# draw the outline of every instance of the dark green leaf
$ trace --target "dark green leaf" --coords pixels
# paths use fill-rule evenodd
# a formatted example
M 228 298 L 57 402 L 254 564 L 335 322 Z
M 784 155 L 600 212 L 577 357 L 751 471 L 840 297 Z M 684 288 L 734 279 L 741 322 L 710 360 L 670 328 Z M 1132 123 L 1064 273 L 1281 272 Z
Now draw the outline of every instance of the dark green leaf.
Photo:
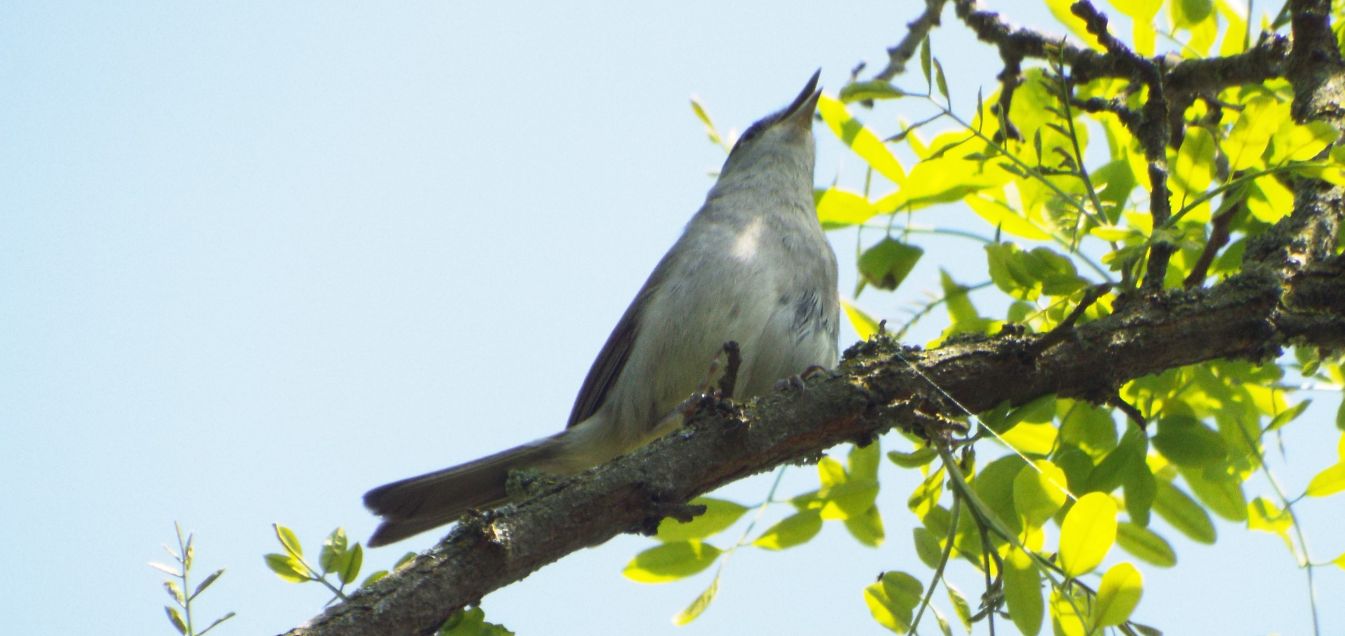
M 1208 513 L 1188 495 L 1167 481 L 1159 480 L 1156 484 L 1156 490 L 1153 511 L 1178 530 L 1193 540 L 1201 543 L 1212 544 L 1216 541 L 1216 530 Z
M 940 545 L 941 538 L 936 536 L 928 529 L 922 526 L 918 526 L 913 529 L 913 541 L 917 556 L 928 567 L 932 569 L 937 568 L 939 563 L 942 559 L 943 550 Z
M 924 250 L 917 246 L 906 244 L 891 238 L 884 238 L 883 240 L 866 250 L 859 256 L 857 264 L 861 279 L 856 294 L 867 284 L 886 290 L 895 290 L 911 271 L 923 254 Z
M 1125 550 L 1140 559 L 1151 564 L 1161 567 L 1173 567 L 1177 561 L 1175 552 L 1167 541 L 1157 534 L 1148 529 L 1129 522 L 1121 522 L 1118 526 L 1117 543 Z
M 1157 433 L 1152 439 L 1153 447 L 1175 464 L 1187 467 L 1208 465 L 1226 460 L 1228 453 L 1223 437 L 1216 431 L 1206 426 L 1194 417 L 1183 415 L 1176 415 L 1163 418 L 1158 422 Z
M 879 100 L 905 97 L 907 95 L 902 90 L 885 81 L 859 81 L 848 84 L 841 89 L 839 97 L 843 102 L 849 103 L 857 101 Z
M 887 455 L 890 460 L 895 464 L 904 468 L 917 468 L 928 464 L 939 455 L 932 446 L 926 446 L 909 453 L 894 451 L 890 451 Z
M 346 558 L 344 559 L 338 572 L 338 576 L 343 584 L 350 584 L 355 581 L 362 567 L 363 551 L 362 546 L 357 542 L 346 554 Z

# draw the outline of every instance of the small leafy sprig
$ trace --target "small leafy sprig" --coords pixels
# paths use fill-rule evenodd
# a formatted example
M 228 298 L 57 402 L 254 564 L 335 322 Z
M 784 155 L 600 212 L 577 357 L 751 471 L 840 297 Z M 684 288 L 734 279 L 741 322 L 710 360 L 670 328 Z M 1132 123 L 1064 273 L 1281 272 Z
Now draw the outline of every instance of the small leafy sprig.
M 302 545 L 293 530 L 280 524 L 273 524 L 274 532 L 285 553 L 271 553 L 264 556 L 265 564 L 283 580 L 293 583 L 321 582 L 333 595 L 328 603 L 348 600 L 345 588 L 357 579 L 363 564 L 363 549 L 360 543 L 349 542 L 344 529 L 339 527 L 332 531 L 324 540 L 316 569 L 305 560 Z M 459 609 L 441 627 L 437 634 L 441 636 L 512 636 L 513 632 L 500 625 L 486 622 L 484 611 L 478 606 Z M 401 571 L 415 560 L 416 553 L 407 551 L 394 565 L 391 571 Z M 389 570 L 377 570 L 364 579 L 359 587 L 366 587 L 387 576 Z
M 150 561 L 149 566 L 171 577 L 164 581 L 164 588 L 173 600 L 174 605 L 165 605 L 165 611 L 170 622 L 179 634 L 186 636 L 202 636 L 218 625 L 235 616 L 235 612 L 231 611 L 214 621 L 202 631 L 196 631 L 193 620 L 192 602 L 224 573 L 224 569 L 216 570 L 204 578 L 194 589 L 190 586 L 189 577 L 194 558 L 194 535 L 189 533 L 184 536 L 181 526 L 175 522 L 175 528 L 178 545 L 177 551 L 167 545 L 163 546 L 165 550 L 177 563 L 177 567 Z

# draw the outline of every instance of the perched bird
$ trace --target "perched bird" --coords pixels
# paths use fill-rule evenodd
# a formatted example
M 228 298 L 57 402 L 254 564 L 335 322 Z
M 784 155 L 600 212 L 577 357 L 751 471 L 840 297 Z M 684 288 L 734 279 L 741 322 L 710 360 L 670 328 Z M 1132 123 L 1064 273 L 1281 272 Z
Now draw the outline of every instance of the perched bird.
M 812 121 L 819 95 L 816 72 L 790 105 L 750 126 L 735 143 L 704 203 L 646 281 L 600 351 L 581 388 L 564 431 L 475 461 L 381 486 L 364 494 L 365 505 L 384 519 L 367 544 L 381 546 L 454 521 L 468 509 L 494 506 L 507 502 L 506 484 L 510 471 L 527 468 L 560 475 L 575 474 L 644 445 L 680 425 L 677 406 L 706 382 L 707 371 L 727 341 L 738 342 L 741 358 L 736 378 L 736 396 L 746 399 L 767 392 L 779 380 L 818 366 L 831 367 L 836 363 L 839 310 L 836 258 L 818 223 L 812 192 L 815 157 Z

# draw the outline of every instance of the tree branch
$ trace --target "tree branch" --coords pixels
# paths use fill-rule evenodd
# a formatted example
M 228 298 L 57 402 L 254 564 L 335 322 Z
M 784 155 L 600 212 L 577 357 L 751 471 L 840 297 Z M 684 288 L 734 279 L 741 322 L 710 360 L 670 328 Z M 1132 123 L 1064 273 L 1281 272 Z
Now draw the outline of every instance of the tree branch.
M 887 339 L 853 345 L 835 375 L 809 381 L 805 390 L 776 393 L 739 410 L 712 403 L 681 431 L 581 476 L 551 484 L 524 502 L 464 519 L 442 542 L 407 568 L 360 592 L 289 634 L 432 633 L 452 612 L 579 549 L 603 543 L 621 532 L 652 532 L 661 518 L 686 500 L 743 477 L 817 456 L 839 443 L 868 440 L 897 426 L 919 434 L 922 424 L 962 413 L 943 393 L 975 412 L 1006 402 L 1020 404 L 1050 393 L 1108 404 L 1124 381 L 1169 369 L 1215 359 L 1270 360 L 1287 340 L 1341 347 L 1345 328 L 1345 268 L 1339 257 L 1303 271 L 1286 283 L 1271 273 L 1244 273 L 1210 289 L 1172 291 L 1075 329 L 1074 334 L 1033 355 L 1044 335 L 1005 334 L 991 338 L 959 341 L 928 351 L 905 349 Z

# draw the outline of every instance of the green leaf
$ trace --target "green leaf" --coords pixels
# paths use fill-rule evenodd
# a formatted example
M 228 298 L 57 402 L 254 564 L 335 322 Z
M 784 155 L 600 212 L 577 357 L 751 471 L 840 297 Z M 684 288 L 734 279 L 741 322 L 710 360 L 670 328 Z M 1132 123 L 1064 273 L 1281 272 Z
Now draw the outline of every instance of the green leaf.
M 1240 482 L 1232 475 L 1225 472 L 1227 467 L 1216 466 L 1211 469 L 1202 470 L 1179 467 L 1179 471 L 1198 499 L 1214 513 L 1230 521 L 1239 522 L 1246 521 L 1247 501 Z
M 1216 539 L 1216 531 L 1208 512 L 1188 495 L 1169 482 L 1162 480 L 1158 480 L 1153 510 L 1168 523 L 1194 541 L 1212 545 Z
M 190 596 L 189 600 L 194 599 L 221 576 L 224 573 L 225 569 L 219 569 L 209 575 L 198 584 Z
M 1023 635 L 1034 636 L 1039 633 L 1043 621 L 1044 605 L 1043 592 L 1039 573 L 1030 556 L 1017 547 L 1011 547 L 1003 562 L 1003 577 L 1004 593 L 1010 616 L 1014 624 Z
M 875 506 L 870 508 L 864 513 L 847 517 L 843 522 L 848 532 L 861 544 L 870 547 L 879 547 L 885 538 L 885 531 L 882 520 L 877 507 Z
M 927 87 L 931 87 L 931 68 L 932 58 L 929 35 L 926 35 L 921 44 L 920 53 L 920 65 L 922 73 L 927 83 Z
M 948 87 L 944 72 L 940 63 L 937 59 L 933 59 L 936 86 L 940 94 L 944 97 L 946 101 L 950 99 Z
M 965 631 L 971 632 L 972 628 L 972 612 L 968 601 L 964 595 L 951 583 L 944 579 L 943 583 L 955 612 L 961 623 Z
M 1173 167 L 1172 177 L 1173 185 L 1188 194 L 1188 199 L 1206 190 L 1213 180 L 1215 145 L 1213 137 L 1207 129 L 1196 126 L 1187 128 Z
M 1314 158 L 1331 143 L 1335 141 L 1339 134 L 1329 123 L 1322 121 L 1312 121 L 1305 124 L 1294 123 L 1292 119 L 1284 119 L 1282 125 L 1273 136 L 1274 147 L 1269 161 L 1270 165 L 1279 165 L 1287 161 L 1306 161 Z
M 842 299 L 841 306 L 852 326 L 861 340 L 868 340 L 879 331 L 880 324 L 873 318 L 850 302 Z
M 772 526 L 753 542 L 754 546 L 770 550 L 780 550 L 796 546 L 811 540 L 822 528 L 822 519 L 818 510 L 811 509 L 798 512 L 778 522 Z
M 1115 542 L 1117 530 L 1117 505 L 1109 495 L 1093 492 L 1080 497 L 1067 514 L 1061 526 L 1059 545 L 1059 556 L 1062 569 L 1068 577 L 1075 578 L 1091 571 L 1097 567 Z
M 338 527 L 325 539 L 319 557 L 319 564 L 324 573 L 339 571 L 346 560 L 348 545 L 348 540 L 343 528 Z
M 168 580 L 163 582 L 163 585 L 166 591 L 173 600 L 180 606 L 185 606 L 186 599 L 180 587 L 176 581 Z
M 1131 563 L 1120 563 L 1110 568 L 1102 578 L 1093 607 L 1094 628 L 1118 625 L 1128 620 L 1141 599 L 1143 580 L 1141 573 Z
M 1086 601 L 1071 596 L 1060 588 L 1053 588 L 1051 593 L 1050 604 L 1054 632 L 1059 636 L 1082 636 L 1086 634 L 1084 622 L 1077 608 L 1083 608 Z
M 1023 216 L 1003 202 L 984 193 L 967 196 L 964 201 L 973 211 L 991 226 L 1009 235 L 1027 239 L 1045 241 L 1051 238 L 1049 234 L 1036 226 L 1033 222 Z
M 732 501 L 706 497 L 698 497 L 689 502 L 689 505 L 702 505 L 706 507 L 705 512 L 684 523 L 670 517 L 664 518 L 659 525 L 656 538 L 665 543 L 707 538 L 729 527 L 745 514 L 748 508 Z
M 295 533 L 290 529 L 284 526 L 277 524 L 273 524 L 274 531 L 279 541 L 288 553 L 298 557 L 302 557 L 302 547 Z
M 1244 171 L 1260 166 L 1267 146 L 1281 119 L 1275 116 L 1279 106 L 1274 98 L 1266 96 L 1258 96 L 1244 104 L 1243 111 L 1229 133 L 1223 145 L 1224 152 L 1229 159 L 1229 171 Z
M 937 450 L 930 446 L 926 446 L 909 453 L 895 451 L 891 451 L 886 455 L 893 463 L 903 468 L 917 468 L 921 466 L 927 465 L 938 456 Z
M 954 325 L 978 322 L 980 318 L 967 293 L 967 288 L 956 283 L 946 271 L 941 270 L 940 275 L 942 291 L 946 299 L 945 304 Z
M 1124 550 L 1148 563 L 1161 567 L 1171 567 L 1176 564 L 1177 558 L 1175 552 L 1167 541 L 1153 531 L 1130 522 L 1120 522 L 1118 526 L 1117 543 Z
M 886 81 L 873 80 L 852 82 L 843 87 L 839 94 L 839 98 L 846 103 L 862 101 L 892 99 L 905 97 L 906 93 L 897 87 Z
M 727 150 L 729 147 L 716 128 L 707 112 L 699 101 L 693 97 L 690 101 L 694 113 L 698 120 L 702 123 L 709 138 L 712 142 Z
M 892 152 L 881 140 L 878 136 L 851 115 L 843 102 L 824 94 L 819 98 L 818 111 L 832 133 L 877 172 L 897 185 L 903 185 L 906 180 L 905 170 Z
M 864 600 L 875 620 L 880 624 L 896 632 L 905 632 L 909 630 L 914 608 L 921 602 L 923 586 L 919 580 L 906 573 L 893 571 L 884 573 L 878 581 L 866 587 L 864 591 Z
M 343 584 L 351 584 L 356 580 L 362 567 L 363 553 L 362 547 L 358 542 L 346 553 L 346 557 L 337 573 L 339 578 Z
M 1266 428 L 1267 431 L 1277 430 L 1295 419 L 1301 415 L 1311 403 L 1310 399 L 1302 401 L 1290 408 L 1280 412 L 1274 416 Z
M 1019 515 L 1015 508 L 1014 494 L 1015 480 L 1022 470 L 1031 470 L 1024 467 L 1022 459 L 1011 454 L 996 459 L 979 470 L 973 478 L 972 485 L 975 492 L 1007 528 L 1016 533 L 1020 531 L 1022 527 Z
M 815 194 L 815 203 L 819 222 L 829 228 L 842 227 L 863 224 L 879 213 L 878 209 L 863 195 L 832 186 Z
M 712 545 L 696 540 L 688 540 L 659 545 L 645 550 L 636 555 L 626 566 L 622 573 L 629 579 L 644 583 L 666 583 L 696 574 L 710 566 L 723 551 Z
M 1310 482 L 1305 492 L 1308 496 L 1317 497 L 1324 497 L 1338 493 L 1345 489 L 1345 462 L 1332 465 L 1315 475 Z
M 895 290 L 911 271 L 924 253 L 922 248 L 900 242 L 888 237 L 866 250 L 859 256 L 857 264 L 861 280 L 856 291 L 856 297 L 866 284 L 885 290 Z
M 678 626 L 683 626 L 691 622 L 704 612 L 717 594 L 720 576 L 717 573 L 710 584 L 691 604 L 676 615 L 673 619 L 673 623 Z
M 1191 29 L 1212 16 L 1213 10 L 1213 0 L 1172 0 L 1171 5 L 1171 13 L 1174 26 L 1180 28 Z
M 1151 440 L 1153 447 L 1176 465 L 1200 467 L 1227 460 L 1227 446 L 1222 436 L 1193 417 L 1186 415 L 1176 415 L 1163 418 L 1158 422 L 1157 433 Z
M 1067 479 L 1063 471 L 1049 460 L 1039 459 L 1031 466 L 1024 466 L 1013 480 L 1013 499 L 1015 509 L 1028 526 L 1036 528 L 1040 527 L 1056 513 L 1064 504 L 1067 498 Z
M 513 632 L 500 625 L 486 622 L 484 611 L 479 607 L 469 607 L 456 611 L 442 626 L 435 636 L 513 636 Z
M 185 622 L 177 609 L 170 606 L 165 606 L 164 608 L 170 622 L 180 634 L 187 634 L 187 630 Z
M 264 556 L 267 567 L 285 581 L 293 583 L 302 583 L 310 580 L 306 569 L 296 558 L 285 554 L 271 553 Z
M 914 547 L 918 557 L 928 567 L 932 569 L 937 567 L 942 558 L 943 549 L 940 544 L 940 538 L 935 536 L 927 527 L 918 526 L 912 529 Z

